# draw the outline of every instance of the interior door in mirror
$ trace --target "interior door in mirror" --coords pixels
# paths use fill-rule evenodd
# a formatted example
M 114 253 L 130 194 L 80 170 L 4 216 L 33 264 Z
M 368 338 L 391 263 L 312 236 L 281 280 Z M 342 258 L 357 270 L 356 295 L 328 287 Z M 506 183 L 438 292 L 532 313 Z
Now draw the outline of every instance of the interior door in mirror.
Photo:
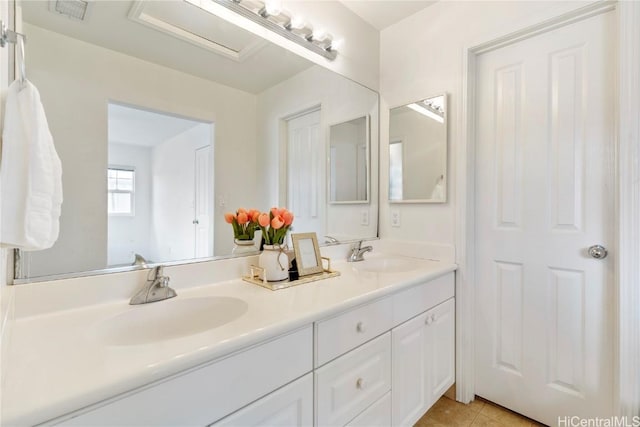
M 330 178 L 329 195 L 331 203 L 368 203 L 369 183 L 369 155 L 370 145 L 369 116 L 363 116 L 355 119 L 343 122 L 330 126 Z

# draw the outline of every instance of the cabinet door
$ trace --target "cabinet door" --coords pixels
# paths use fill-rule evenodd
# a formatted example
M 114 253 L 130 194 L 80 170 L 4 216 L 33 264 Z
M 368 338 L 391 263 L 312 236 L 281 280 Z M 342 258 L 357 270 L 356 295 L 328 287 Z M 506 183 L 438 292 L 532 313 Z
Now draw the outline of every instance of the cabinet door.
M 212 425 L 216 427 L 230 427 L 241 426 L 245 427 L 256 426 L 274 426 L 291 427 L 312 426 L 313 422 L 313 374 L 309 373 L 303 377 L 284 387 L 270 394 Z
M 427 312 L 426 327 L 427 332 L 426 337 L 427 341 L 426 346 L 428 349 L 427 382 L 429 407 L 439 399 L 455 381 L 455 300 L 452 298 L 437 306 Z
M 427 371 L 428 351 L 426 334 L 427 330 L 425 323 L 428 318 L 428 313 L 424 313 L 391 330 L 392 332 L 392 426 L 411 426 L 426 412 L 429 402 L 429 392 L 427 382 Z
M 391 392 L 389 392 L 366 409 L 354 419 L 346 425 L 348 427 L 391 427 Z

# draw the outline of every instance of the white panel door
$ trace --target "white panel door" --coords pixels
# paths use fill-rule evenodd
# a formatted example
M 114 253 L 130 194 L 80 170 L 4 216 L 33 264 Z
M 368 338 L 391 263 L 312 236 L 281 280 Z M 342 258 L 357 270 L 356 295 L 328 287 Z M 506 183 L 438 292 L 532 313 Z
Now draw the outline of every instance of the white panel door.
M 427 320 L 425 318 L 428 355 L 427 366 L 427 385 L 429 406 L 433 405 L 455 382 L 455 300 L 451 298 L 427 312 Z
M 392 330 L 392 426 L 410 426 L 417 422 L 426 412 L 447 390 L 455 382 L 455 298 L 450 299 L 402 324 Z
M 288 208 L 295 214 L 294 232 L 316 232 L 318 236 L 325 236 L 324 214 L 326 186 L 325 146 L 320 139 L 320 111 L 318 110 L 295 118 L 288 121 L 288 150 L 287 199 Z
M 595 259 L 588 254 L 587 247 L 598 244 L 612 248 L 614 134 L 613 129 L 615 60 L 613 37 L 615 21 L 612 11 L 528 39 L 479 56 L 477 69 L 476 242 L 476 394 L 549 425 L 557 425 L 558 417 L 571 416 L 591 417 L 612 415 L 612 356 L 611 299 L 612 271 L 611 258 Z
M 193 223 L 195 228 L 195 257 L 198 258 L 213 256 L 213 232 L 212 221 L 213 199 L 211 165 L 212 161 L 211 156 L 211 146 L 205 146 L 195 150 L 195 167 L 194 171 L 195 175 L 195 204 L 194 208 L 195 216 Z
M 392 329 L 392 426 L 411 426 L 427 411 L 430 405 L 430 393 L 428 389 L 428 348 L 426 321 L 429 313 L 424 313 Z

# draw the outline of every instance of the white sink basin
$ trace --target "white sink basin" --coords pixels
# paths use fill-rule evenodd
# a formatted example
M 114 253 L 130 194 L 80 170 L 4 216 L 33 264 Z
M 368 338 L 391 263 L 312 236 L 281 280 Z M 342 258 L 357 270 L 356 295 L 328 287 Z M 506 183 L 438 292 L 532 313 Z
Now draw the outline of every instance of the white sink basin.
M 398 273 L 411 271 L 416 269 L 421 266 L 419 262 L 415 260 L 405 258 L 387 257 L 382 257 L 380 258 L 369 258 L 362 261 L 353 263 L 353 267 L 358 271 L 377 273 Z
M 248 309 L 248 304 L 242 300 L 230 297 L 213 297 L 183 298 L 177 297 L 172 299 L 134 306 L 130 306 L 128 310 L 106 319 L 98 324 L 96 336 L 98 340 L 107 345 L 122 346 L 144 344 L 183 337 L 195 334 L 227 324 L 243 315 Z

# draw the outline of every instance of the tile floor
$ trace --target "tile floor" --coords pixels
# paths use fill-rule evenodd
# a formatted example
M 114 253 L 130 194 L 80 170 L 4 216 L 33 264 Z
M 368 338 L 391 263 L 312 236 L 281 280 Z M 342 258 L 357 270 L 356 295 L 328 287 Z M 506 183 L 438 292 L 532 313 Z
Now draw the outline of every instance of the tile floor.
M 413 427 L 440 426 L 453 426 L 458 427 L 467 426 L 516 427 L 541 427 L 543 425 L 516 413 L 480 398 L 468 405 L 460 403 L 443 396 Z

